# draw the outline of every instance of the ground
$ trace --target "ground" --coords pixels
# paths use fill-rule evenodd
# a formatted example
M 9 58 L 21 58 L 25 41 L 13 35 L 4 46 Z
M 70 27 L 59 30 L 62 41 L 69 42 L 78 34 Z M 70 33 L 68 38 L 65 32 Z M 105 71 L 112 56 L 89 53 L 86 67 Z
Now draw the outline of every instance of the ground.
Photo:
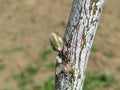
M 39 88 L 41 88 L 44 81 L 48 80 L 48 77 L 52 77 L 54 76 L 54 72 L 55 56 L 56 53 L 51 50 L 49 45 L 48 38 L 49 33 L 54 32 L 56 32 L 63 36 L 67 23 L 71 7 L 72 1 L 73 0 L 16 0 L 0 0 L 0 78 L 0 90 L 43 90 Z M 115 79 L 116 82 L 115 85 L 111 85 L 106 87 L 99 87 L 103 89 L 99 89 L 101 90 L 120 90 L 119 83 L 120 79 L 119 74 L 120 76 L 120 60 L 119 62 L 120 54 L 120 44 L 119 39 L 120 41 L 120 34 L 119 36 L 120 30 L 120 1 L 118 0 L 105 0 L 105 2 L 103 10 L 97 32 L 95 37 L 94 44 L 91 51 L 89 60 L 87 68 L 87 72 L 92 73 L 101 73 L 109 76 Z M 42 89 L 45 90 L 53 90 L 51 89 Z M 89 77 L 87 74 L 85 78 Z M 95 90 L 98 90 L 98 88 L 95 88 Z M 112 82 L 115 80 L 111 81 Z M 27 89 L 24 88 L 29 88 Z

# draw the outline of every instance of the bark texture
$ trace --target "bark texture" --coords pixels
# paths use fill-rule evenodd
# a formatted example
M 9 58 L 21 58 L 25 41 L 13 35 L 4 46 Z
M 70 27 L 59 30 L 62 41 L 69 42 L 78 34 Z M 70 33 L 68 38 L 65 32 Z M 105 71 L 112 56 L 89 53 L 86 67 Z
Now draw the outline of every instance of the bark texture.
M 105 0 L 73 0 L 72 8 L 71 11 L 66 30 L 64 35 L 63 42 L 63 48 L 62 50 L 58 52 L 58 58 L 56 59 L 60 59 L 63 61 L 60 63 L 56 62 L 56 75 L 55 90 L 82 90 L 83 85 L 85 76 L 85 71 L 87 64 L 88 59 L 95 34 L 98 24 L 104 1 Z

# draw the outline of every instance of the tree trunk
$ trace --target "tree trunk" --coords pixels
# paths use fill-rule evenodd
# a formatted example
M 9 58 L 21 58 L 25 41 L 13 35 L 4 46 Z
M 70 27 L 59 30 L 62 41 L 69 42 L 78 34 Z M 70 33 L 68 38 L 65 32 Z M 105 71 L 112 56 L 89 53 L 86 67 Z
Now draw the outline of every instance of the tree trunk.
M 55 90 L 82 90 L 83 85 L 85 76 L 85 71 L 87 64 L 88 59 L 95 34 L 98 24 L 104 1 L 105 0 L 73 0 L 72 8 L 71 11 L 67 26 L 66 31 L 64 35 L 63 42 L 63 46 L 61 50 L 58 50 L 58 53 L 56 65 L 56 75 Z

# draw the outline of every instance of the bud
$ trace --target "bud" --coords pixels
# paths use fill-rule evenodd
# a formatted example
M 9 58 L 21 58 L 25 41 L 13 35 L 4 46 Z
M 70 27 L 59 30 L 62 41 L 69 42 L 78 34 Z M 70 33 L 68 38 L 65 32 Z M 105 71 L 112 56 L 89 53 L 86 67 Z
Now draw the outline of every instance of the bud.
M 49 40 L 53 50 L 56 51 L 61 51 L 63 48 L 63 41 L 61 37 L 56 33 L 51 33 L 49 36 Z

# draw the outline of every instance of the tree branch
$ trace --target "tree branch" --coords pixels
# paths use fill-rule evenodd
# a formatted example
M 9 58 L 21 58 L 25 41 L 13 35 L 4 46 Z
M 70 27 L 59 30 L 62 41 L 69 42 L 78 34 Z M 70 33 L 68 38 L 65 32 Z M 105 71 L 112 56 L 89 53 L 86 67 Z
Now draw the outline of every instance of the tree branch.
M 98 24 L 104 1 L 105 0 L 73 0 L 72 8 L 71 11 L 68 23 L 65 34 L 64 33 L 63 44 L 63 48 L 60 50 L 58 50 L 58 55 L 56 59 L 57 59 L 56 66 L 56 85 L 55 90 L 82 90 L 83 85 L 85 76 L 85 71 L 87 64 L 88 59 L 95 34 Z

